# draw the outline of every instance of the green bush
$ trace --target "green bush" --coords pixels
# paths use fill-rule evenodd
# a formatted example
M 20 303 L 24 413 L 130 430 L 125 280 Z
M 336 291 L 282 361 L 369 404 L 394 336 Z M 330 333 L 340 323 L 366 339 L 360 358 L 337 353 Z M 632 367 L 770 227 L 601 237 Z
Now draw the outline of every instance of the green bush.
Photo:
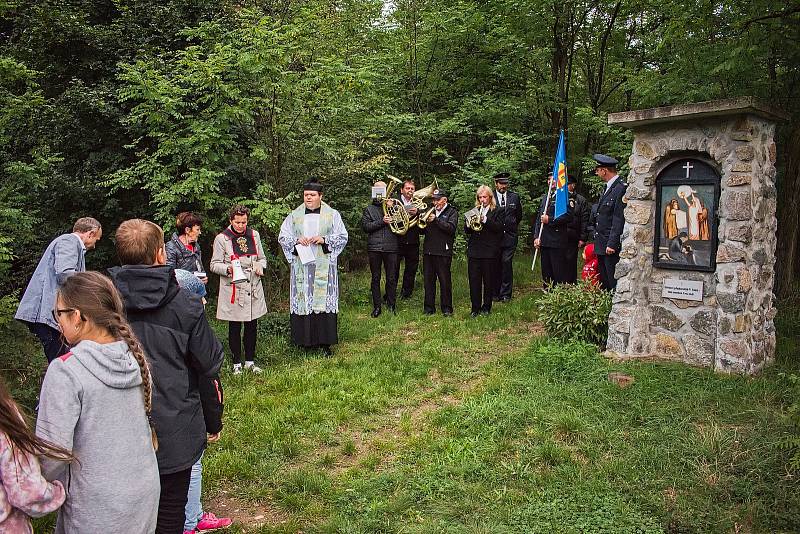
M 575 285 L 561 284 L 555 286 L 537 300 L 534 311 L 537 320 L 543 323 L 550 336 L 564 340 L 579 340 L 586 341 L 600 345 L 605 342 L 608 326 L 608 318 L 611 308 L 611 294 L 584 281 Z

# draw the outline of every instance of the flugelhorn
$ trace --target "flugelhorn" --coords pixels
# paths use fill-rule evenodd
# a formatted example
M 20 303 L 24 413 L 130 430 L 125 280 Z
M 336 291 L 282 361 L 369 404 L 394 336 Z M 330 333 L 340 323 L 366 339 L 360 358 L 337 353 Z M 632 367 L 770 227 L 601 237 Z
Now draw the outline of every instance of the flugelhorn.
M 473 231 L 478 232 L 482 230 L 482 217 L 480 209 L 476 207 L 469 211 L 464 214 L 466 222 L 466 226 Z

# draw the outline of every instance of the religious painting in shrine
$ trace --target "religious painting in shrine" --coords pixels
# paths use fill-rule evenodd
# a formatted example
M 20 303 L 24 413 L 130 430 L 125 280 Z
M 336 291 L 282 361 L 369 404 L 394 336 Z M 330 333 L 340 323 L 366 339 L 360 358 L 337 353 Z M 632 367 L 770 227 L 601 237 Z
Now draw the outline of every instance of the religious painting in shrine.
M 675 161 L 663 169 L 657 178 L 656 215 L 654 246 L 654 266 L 671 269 L 706 271 L 714 271 L 717 246 L 717 231 L 720 178 L 716 170 L 709 164 L 699 159 L 684 158 Z

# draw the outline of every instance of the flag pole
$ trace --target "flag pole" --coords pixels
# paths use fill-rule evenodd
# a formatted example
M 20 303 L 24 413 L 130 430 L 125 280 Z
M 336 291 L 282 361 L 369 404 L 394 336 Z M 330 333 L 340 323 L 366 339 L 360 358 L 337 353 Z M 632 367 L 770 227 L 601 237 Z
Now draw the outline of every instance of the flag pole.
M 545 202 L 545 206 L 542 214 L 547 214 L 552 188 L 557 178 L 558 166 L 558 155 L 563 138 L 564 132 L 561 128 L 558 144 L 556 150 L 556 156 L 554 159 L 554 164 L 552 174 L 554 179 L 549 181 L 548 186 L 548 190 Z M 535 269 L 535 266 L 538 255 L 538 248 L 535 248 L 531 269 L 532 273 Z M 539 224 L 539 231 L 536 239 L 540 239 L 543 231 L 543 224 L 540 219 Z
M 543 210 L 543 214 L 547 214 L 547 211 L 549 207 L 549 203 L 553 184 L 554 180 L 549 180 L 548 186 L 548 190 L 546 198 L 545 205 Z M 535 251 L 531 267 L 531 271 L 534 272 L 539 249 L 535 247 Z M 538 235 L 535 239 L 540 239 L 542 234 L 544 224 L 540 219 L 539 224 L 539 230 Z

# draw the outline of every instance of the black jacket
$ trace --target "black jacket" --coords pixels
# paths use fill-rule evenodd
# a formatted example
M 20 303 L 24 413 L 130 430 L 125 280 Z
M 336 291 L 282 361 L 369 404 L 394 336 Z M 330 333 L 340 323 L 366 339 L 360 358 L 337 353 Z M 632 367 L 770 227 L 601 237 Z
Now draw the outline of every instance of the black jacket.
M 180 240 L 177 234 L 174 232 L 172 238 L 165 243 L 166 260 L 167 264 L 172 266 L 176 269 L 182 269 L 191 272 L 203 272 L 202 253 L 199 244 L 195 244 L 195 248 L 194 252 L 189 251 L 186 247 Z
M 505 248 L 512 247 L 516 247 L 518 240 L 518 228 L 523 216 L 523 209 L 519 195 L 512 191 L 506 190 L 506 206 L 501 209 L 503 228 L 503 234 L 501 246 Z M 496 190 L 494 193 L 496 205 L 500 208 L 500 198 L 499 194 Z
M 501 218 L 503 214 L 501 208 L 497 208 L 487 213 L 486 220 L 480 231 L 473 231 L 465 222 L 464 226 L 464 230 L 468 237 L 467 248 L 467 258 L 495 258 L 499 257 L 501 248 L 501 243 L 503 235 L 503 226 Z
M 391 231 L 390 226 L 383 221 L 384 214 L 381 201 L 376 200 L 366 207 L 363 213 L 361 223 L 363 231 L 368 234 L 368 251 L 387 252 L 397 252 L 399 249 L 397 236 Z
M 588 233 L 589 221 L 591 214 L 591 207 L 586 198 L 579 194 L 575 193 L 570 193 L 569 200 L 569 210 L 572 211 L 572 218 L 567 228 L 568 240 L 570 244 L 576 244 L 580 241 L 587 242 L 589 238 Z
M 544 213 L 544 209 L 547 195 L 546 193 L 542 197 L 538 211 L 534 221 L 533 232 L 534 241 L 539 235 L 539 230 L 542 226 L 542 230 L 540 246 L 546 248 L 566 248 L 568 245 L 568 239 L 567 230 L 572 221 L 572 214 L 569 209 L 558 218 L 554 218 L 555 206 L 555 193 L 551 197 L 547 211 L 549 217 L 549 221 L 546 225 L 541 223 L 541 217 Z
M 153 381 L 153 420 L 159 443 L 157 457 L 160 474 L 172 474 L 189 468 L 198 460 L 206 446 L 206 427 L 198 384 L 202 378 L 209 379 L 215 378 L 223 362 L 223 349 L 207 321 L 201 298 L 179 289 L 172 266 L 123 266 L 110 269 L 109 274 L 122 296 L 127 317 L 147 356 Z
M 221 382 L 218 375 L 212 378 L 204 377 L 200 377 L 198 384 L 204 419 L 207 434 L 215 434 L 220 432 L 223 427 L 222 419 L 224 407 L 224 395 Z
M 423 254 L 438 256 L 452 256 L 454 243 L 458 220 L 458 211 L 449 203 L 439 217 L 435 217 L 421 232 L 426 236 L 423 245 Z
M 602 195 L 598 201 L 594 238 L 595 254 L 604 256 L 606 247 L 610 247 L 618 254 L 621 248 L 621 235 L 624 228 L 624 204 L 622 199 L 627 187 L 619 176 L 609 190 Z

